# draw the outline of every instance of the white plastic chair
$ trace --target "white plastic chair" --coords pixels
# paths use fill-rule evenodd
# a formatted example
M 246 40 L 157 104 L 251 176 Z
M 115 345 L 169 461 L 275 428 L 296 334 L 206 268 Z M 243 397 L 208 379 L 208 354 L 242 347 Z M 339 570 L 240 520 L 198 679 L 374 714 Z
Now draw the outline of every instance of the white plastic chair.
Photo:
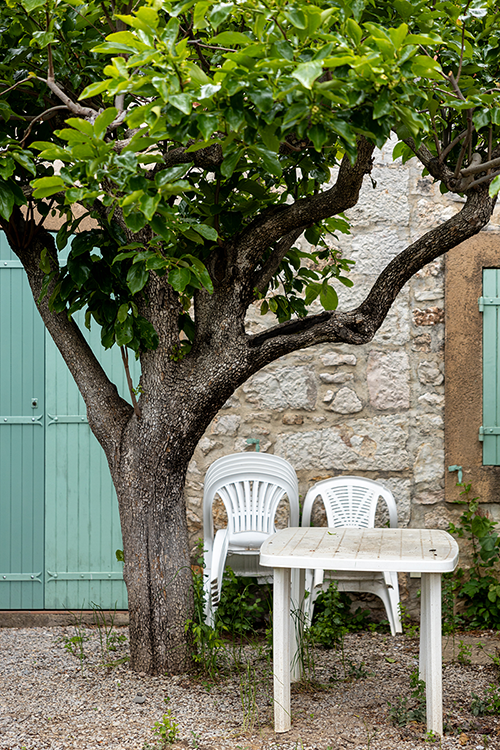
M 327 516 L 328 527 L 344 527 L 373 528 L 375 524 L 375 515 L 379 498 L 386 502 L 391 528 L 398 525 L 396 504 L 392 493 L 380 483 L 365 478 L 349 476 L 340 476 L 318 482 L 309 490 L 305 498 L 302 519 L 302 526 L 310 526 L 312 508 L 316 498 L 320 496 L 324 504 Z M 387 613 L 392 635 L 402 632 L 399 604 L 399 590 L 397 573 L 393 572 L 355 573 L 351 572 L 331 571 L 326 581 L 323 570 L 307 570 L 305 586 L 308 595 L 305 600 L 305 623 L 311 623 L 315 601 L 320 591 L 327 589 L 332 579 L 336 579 L 339 591 L 373 593 L 382 599 Z
M 253 452 L 233 454 L 216 460 L 209 468 L 205 476 L 203 507 L 204 533 L 204 572 L 205 610 L 207 623 L 213 625 L 214 614 L 220 599 L 224 568 L 228 557 L 230 566 L 237 575 L 255 576 L 265 582 L 272 581 L 269 569 L 259 566 L 260 545 L 275 531 L 274 523 L 276 511 L 281 500 L 286 494 L 289 504 L 289 526 L 299 526 L 298 480 L 294 469 L 285 459 L 269 454 Z M 227 512 L 228 526 L 214 534 L 212 503 L 217 495 L 221 498 Z

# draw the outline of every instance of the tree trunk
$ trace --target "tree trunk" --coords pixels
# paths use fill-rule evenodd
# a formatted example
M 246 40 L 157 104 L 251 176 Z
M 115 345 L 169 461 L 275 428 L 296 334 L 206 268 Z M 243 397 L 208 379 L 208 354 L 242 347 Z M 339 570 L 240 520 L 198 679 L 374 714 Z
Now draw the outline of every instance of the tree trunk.
M 179 674 L 190 666 L 189 644 L 185 634 L 186 623 L 193 611 L 192 584 L 184 493 L 185 476 L 190 453 L 186 451 L 187 458 L 182 466 L 169 464 L 158 470 L 150 463 L 142 461 L 140 445 L 130 443 L 125 449 L 127 459 L 137 470 L 114 472 L 114 481 L 118 496 L 124 551 L 124 579 L 127 586 L 129 607 L 131 668 L 151 674 Z M 156 456 L 164 456 L 162 446 L 158 444 Z

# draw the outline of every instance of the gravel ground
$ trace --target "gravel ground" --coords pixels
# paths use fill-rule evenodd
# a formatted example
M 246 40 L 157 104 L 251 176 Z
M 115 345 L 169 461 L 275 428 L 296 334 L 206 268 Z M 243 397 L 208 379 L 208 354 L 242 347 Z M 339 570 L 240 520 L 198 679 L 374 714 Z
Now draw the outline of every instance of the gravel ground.
M 109 748 L 113 750 L 153 750 L 161 747 L 152 728 L 168 710 L 180 729 L 172 748 L 198 748 L 202 750 L 373 750 L 428 750 L 432 747 L 500 750 L 500 717 L 474 717 L 470 711 L 472 692 L 482 696 L 487 685 L 499 682 L 499 676 L 486 652 L 495 655 L 500 639 L 495 633 L 457 635 L 456 644 L 446 643 L 443 676 L 446 734 L 439 745 L 425 741 L 425 725 L 414 722 L 397 728 L 391 725 L 388 702 L 397 707 L 404 696 L 412 709 L 410 675 L 417 665 L 418 639 L 367 633 L 346 636 L 343 658 L 349 678 L 345 679 L 341 651 L 314 650 L 317 684 L 292 687 L 293 730 L 280 736 L 272 730 L 272 690 L 270 663 L 263 646 L 239 648 L 227 655 L 229 673 L 213 685 L 188 675 L 173 678 L 153 677 L 131 672 L 126 663 L 104 667 L 98 630 L 88 627 L 80 631 L 85 658 L 80 663 L 78 642 L 74 643 L 76 655 L 65 647 L 78 633 L 74 627 L 0 629 L 0 750 L 52 750 Z M 104 661 L 118 660 L 126 654 L 126 641 L 114 643 L 118 650 L 104 653 Z M 457 662 L 460 638 L 470 647 L 471 665 Z M 117 628 L 114 636 L 127 636 L 127 628 Z M 478 640 L 485 646 L 482 650 L 477 647 Z

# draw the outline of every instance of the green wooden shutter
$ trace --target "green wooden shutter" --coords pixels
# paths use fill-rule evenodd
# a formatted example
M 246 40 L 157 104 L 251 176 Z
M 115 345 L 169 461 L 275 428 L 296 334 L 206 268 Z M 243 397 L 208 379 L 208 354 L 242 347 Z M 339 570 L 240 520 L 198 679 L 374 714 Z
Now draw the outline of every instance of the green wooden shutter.
M 479 300 L 479 308 L 483 315 L 483 423 L 480 429 L 479 439 L 483 441 L 483 465 L 500 465 L 500 269 L 483 269 L 483 295 Z
M 0 609 L 39 609 L 44 607 L 44 502 L 45 457 L 44 418 L 45 347 L 44 326 L 35 306 L 24 269 L 9 248 L 4 235 L 0 233 Z
M 122 576 L 122 564 L 116 560 L 115 551 L 122 546 L 117 500 L 104 453 L 88 426 L 85 406 L 71 375 L 43 324 L 34 303 L 24 270 L 7 245 L 4 235 L 0 235 L 0 609 L 88 609 L 93 601 L 104 608 L 127 608 L 127 598 Z M 129 398 L 121 356 L 117 347 L 105 352 L 100 343 L 100 329 L 96 324 L 90 332 L 83 326 L 83 313 L 74 317 L 104 368 L 124 398 Z M 141 366 L 131 357 L 130 366 L 133 380 L 137 386 Z
M 122 577 L 122 564 L 116 560 L 115 550 L 122 547 L 117 499 L 104 452 L 88 426 L 85 405 L 73 379 L 53 341 L 47 333 L 46 348 L 46 400 L 47 410 L 46 433 L 46 493 L 45 548 L 46 575 L 45 608 L 89 608 L 93 601 L 104 608 L 127 609 L 126 589 Z M 100 343 L 100 329 L 96 324 L 90 333 L 83 325 L 82 330 L 106 370 L 123 389 L 121 356 L 118 350 L 104 351 Z

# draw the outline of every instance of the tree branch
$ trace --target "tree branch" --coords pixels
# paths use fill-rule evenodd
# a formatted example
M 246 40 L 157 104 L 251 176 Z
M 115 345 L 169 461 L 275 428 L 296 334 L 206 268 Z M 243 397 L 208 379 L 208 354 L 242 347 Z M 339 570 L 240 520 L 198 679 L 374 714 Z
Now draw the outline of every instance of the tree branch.
M 249 352 L 249 368 L 252 374 L 265 365 L 285 354 L 301 348 L 324 342 L 362 344 L 370 342 L 383 322 L 395 298 L 406 282 L 425 265 L 478 233 L 489 222 L 496 200 L 489 197 L 487 187 L 472 191 L 460 212 L 438 227 L 432 230 L 408 247 L 388 264 L 379 276 L 366 298 L 356 309 L 349 312 L 334 311 L 287 322 L 257 334 L 247 337 Z
M 79 103 L 73 102 L 55 82 L 52 76 L 48 75 L 47 79 L 36 76 L 36 79 L 46 84 L 51 91 L 65 104 L 70 111 L 85 118 L 89 118 L 94 119 L 98 114 L 97 110 L 87 107 L 82 107 Z
M 40 253 L 46 247 L 54 271 L 58 268 L 57 253 L 52 235 L 47 231 L 25 220 L 20 210 L 16 207 L 9 222 L 2 227 L 6 233 L 10 245 L 24 266 L 37 307 L 46 326 L 75 380 L 87 407 L 88 419 L 94 433 L 103 447 L 111 464 L 116 458 L 115 454 L 119 449 L 122 432 L 133 414 L 133 409 L 125 400 L 120 397 L 115 385 L 110 381 L 76 323 L 64 312 L 57 314 L 50 312 L 48 304 L 50 293 L 39 301 L 44 276 L 44 272 L 40 269 Z
M 291 232 L 283 237 L 276 245 L 270 257 L 266 262 L 260 271 L 255 273 L 253 286 L 259 293 L 263 293 L 272 277 L 290 249 L 308 226 L 303 226 Z
M 358 153 L 356 161 L 352 166 L 348 157 L 344 156 L 339 171 L 337 179 L 333 187 L 316 195 L 301 199 L 290 205 L 274 207 L 256 219 L 231 242 L 231 249 L 238 255 L 238 265 L 243 275 L 252 279 L 254 269 L 267 248 L 271 247 L 283 237 L 298 229 L 309 226 L 328 217 L 341 213 L 357 203 L 364 176 L 371 171 L 374 146 L 361 137 L 358 141 Z

